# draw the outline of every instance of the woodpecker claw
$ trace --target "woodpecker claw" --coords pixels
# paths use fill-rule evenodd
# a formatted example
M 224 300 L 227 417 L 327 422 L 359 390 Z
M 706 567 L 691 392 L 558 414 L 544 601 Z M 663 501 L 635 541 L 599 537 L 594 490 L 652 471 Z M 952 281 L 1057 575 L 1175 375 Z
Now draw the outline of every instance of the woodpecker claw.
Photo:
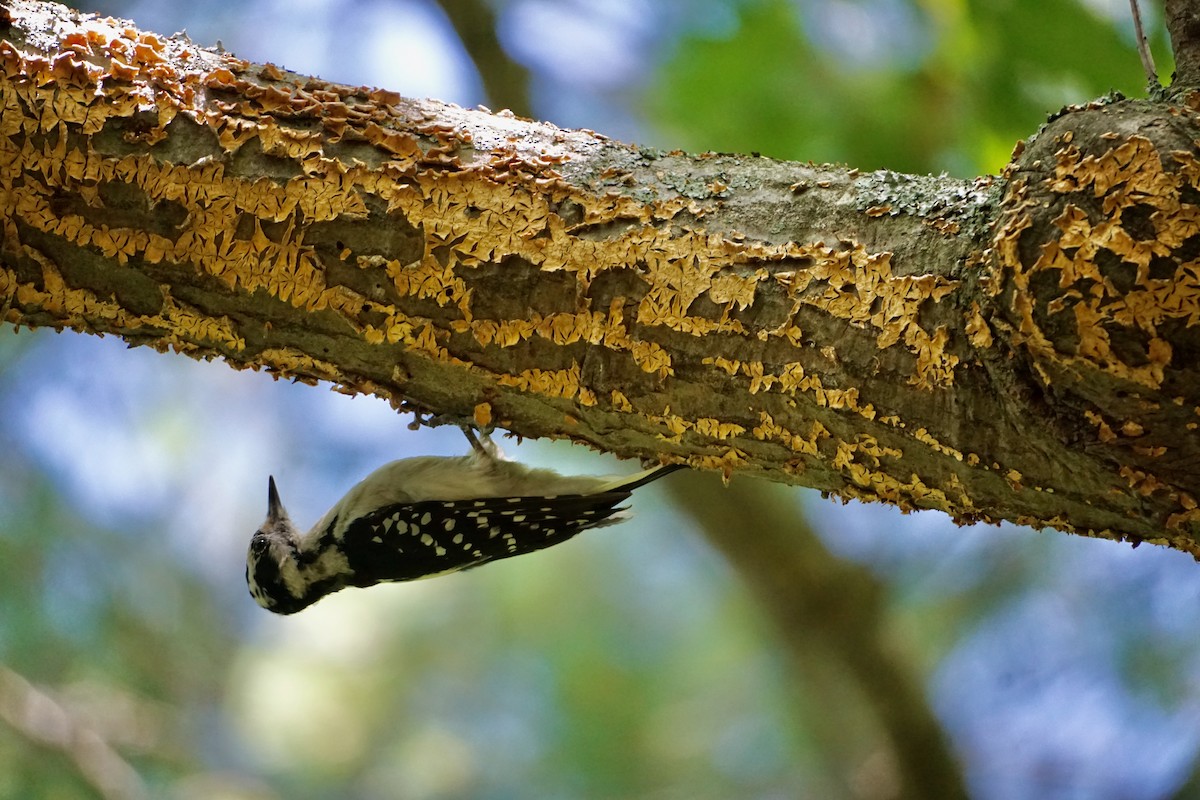
M 503 460 L 503 455 L 499 452 L 498 448 L 492 440 L 488 432 L 481 430 L 477 432 L 470 427 L 463 425 L 461 429 L 471 446 L 473 453 L 491 464 Z
M 472 450 L 479 453 L 483 453 L 484 449 L 472 428 L 466 425 L 463 425 L 459 427 L 470 444 Z

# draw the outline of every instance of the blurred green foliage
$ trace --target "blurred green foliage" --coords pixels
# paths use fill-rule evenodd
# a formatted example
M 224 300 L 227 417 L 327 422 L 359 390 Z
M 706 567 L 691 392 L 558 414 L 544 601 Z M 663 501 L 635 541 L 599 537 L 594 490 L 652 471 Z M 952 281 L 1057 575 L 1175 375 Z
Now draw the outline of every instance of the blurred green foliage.
M 1001 170 L 1016 142 L 1032 134 L 1051 112 L 1068 103 L 1085 102 L 1115 89 L 1135 97 L 1144 94 L 1144 79 L 1126 19 L 1100 15 L 1093 5 L 1072 0 L 929 0 L 918 2 L 792 2 L 788 0 L 743 0 L 736 26 L 682 37 L 655 76 L 641 108 L 663 146 L 734 152 L 758 152 L 781 159 L 843 163 L 865 170 L 884 169 L 915 173 L 946 172 L 963 178 Z M 1170 75 L 1170 61 L 1159 64 L 1159 74 Z M 1163 34 L 1158 36 L 1159 53 L 1168 53 Z M 1124 5 L 1111 4 L 1114 14 L 1126 10 Z

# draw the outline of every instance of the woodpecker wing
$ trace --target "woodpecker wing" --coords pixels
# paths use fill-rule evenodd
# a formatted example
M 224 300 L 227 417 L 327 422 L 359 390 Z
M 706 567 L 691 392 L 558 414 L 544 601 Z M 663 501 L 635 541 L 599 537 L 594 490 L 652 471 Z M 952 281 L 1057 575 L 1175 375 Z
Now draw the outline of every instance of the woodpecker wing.
M 346 579 L 348 585 L 367 586 L 386 581 L 408 581 L 466 569 L 492 561 L 539 550 L 570 539 L 582 530 L 619 521 L 619 504 L 630 497 L 630 491 L 613 491 L 597 493 L 538 497 L 490 497 L 449 502 L 427 501 L 386 506 L 351 523 L 333 545 L 344 556 L 353 576 Z

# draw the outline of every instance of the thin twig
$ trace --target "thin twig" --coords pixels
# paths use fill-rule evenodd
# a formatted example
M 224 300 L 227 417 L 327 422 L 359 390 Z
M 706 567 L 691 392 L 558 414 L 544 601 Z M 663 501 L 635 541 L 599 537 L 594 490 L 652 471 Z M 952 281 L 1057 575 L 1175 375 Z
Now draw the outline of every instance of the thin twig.
M 1138 51 L 1149 82 L 1153 85 L 1159 82 L 1151 51 L 1142 24 L 1138 0 L 1130 0 L 1130 4 L 1134 25 Z

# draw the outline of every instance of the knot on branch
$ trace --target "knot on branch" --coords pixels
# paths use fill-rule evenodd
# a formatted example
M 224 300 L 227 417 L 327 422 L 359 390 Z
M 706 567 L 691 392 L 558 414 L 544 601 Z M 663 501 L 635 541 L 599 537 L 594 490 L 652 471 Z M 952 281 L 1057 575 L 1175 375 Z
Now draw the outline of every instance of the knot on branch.
M 1196 429 L 1200 419 L 1200 153 L 1195 143 L 1200 134 L 1196 109 L 1128 101 L 1071 110 L 1048 124 L 1006 171 L 1010 182 L 993 240 L 993 297 L 1011 346 L 1026 357 L 1032 369 L 1031 379 L 1054 398 L 1066 436 L 1113 459 L 1133 490 L 1145 496 L 1164 495 L 1177 505 L 1167 527 L 1200 524 L 1193 496 L 1200 484 L 1200 444 L 1168 439 L 1166 430 Z
M 1161 108 L 1142 125 L 1138 105 L 1123 103 L 1067 114 L 1050 124 L 1009 170 L 1010 185 L 1003 218 L 994 238 L 1004 314 L 1016 328 L 1017 341 L 1029 348 L 1043 368 L 1050 362 L 1069 363 L 1078 370 L 1095 371 L 1154 390 L 1163 386 L 1172 362 L 1173 342 L 1198 343 L 1194 328 L 1200 321 L 1200 162 L 1192 138 L 1198 134 L 1191 114 L 1176 115 L 1177 125 L 1164 125 Z

